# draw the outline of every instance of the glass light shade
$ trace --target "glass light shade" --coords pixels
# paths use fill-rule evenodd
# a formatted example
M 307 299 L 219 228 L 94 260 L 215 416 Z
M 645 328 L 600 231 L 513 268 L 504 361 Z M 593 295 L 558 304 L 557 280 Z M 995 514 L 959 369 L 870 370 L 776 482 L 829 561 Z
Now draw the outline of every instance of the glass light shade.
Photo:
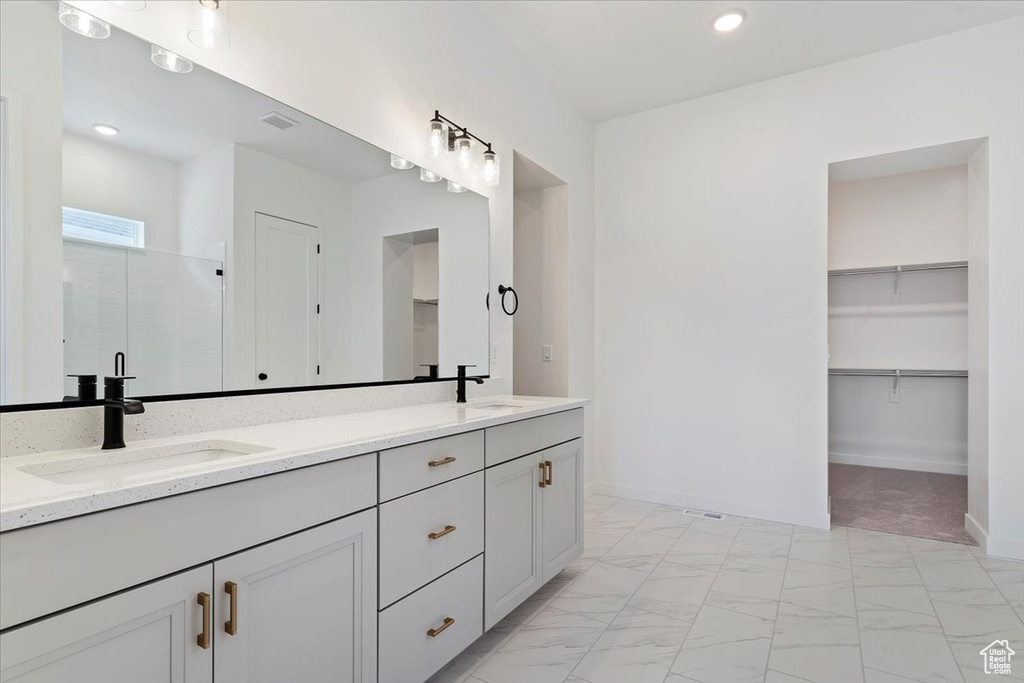
M 122 9 L 130 11 L 140 11 L 145 9 L 147 4 L 146 0 L 107 0 L 108 3 Z
M 154 44 L 151 44 L 151 61 L 157 66 L 167 71 L 174 73 L 190 73 L 193 69 L 193 63 L 190 61 L 176 54 Z
M 498 155 L 489 149 L 483 153 L 481 163 L 481 177 L 482 181 L 485 186 L 497 186 L 500 182 L 500 159 Z
M 446 123 L 436 118 L 430 121 L 428 141 L 426 153 L 427 158 L 431 160 L 443 160 L 447 158 L 449 152 L 448 147 L 449 129 Z
M 59 20 L 65 27 L 74 32 L 90 38 L 104 39 L 110 36 L 110 24 L 71 6 L 64 2 L 59 2 Z
M 434 183 L 441 181 L 443 179 L 441 175 L 433 172 L 425 168 L 421 167 L 420 170 L 420 179 L 425 182 Z
M 224 0 L 190 0 L 187 36 L 190 42 L 201 48 L 212 51 L 220 51 L 227 50 L 230 46 L 230 5 Z
M 394 154 L 390 154 L 390 163 L 391 167 L 401 170 L 407 170 L 412 168 L 415 166 L 412 162 Z
M 467 191 L 467 188 L 451 180 L 447 180 L 447 191 L 454 193 L 462 193 Z
M 473 139 L 464 133 L 456 137 L 454 144 L 458 167 L 464 171 L 468 171 L 472 168 L 473 160 Z

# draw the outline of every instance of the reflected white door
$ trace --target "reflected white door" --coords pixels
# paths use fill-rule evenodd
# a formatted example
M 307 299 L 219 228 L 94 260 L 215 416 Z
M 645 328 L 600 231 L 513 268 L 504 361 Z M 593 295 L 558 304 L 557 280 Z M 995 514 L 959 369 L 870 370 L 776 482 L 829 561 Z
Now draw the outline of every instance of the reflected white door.
M 316 384 L 319 358 L 318 309 L 319 302 L 318 231 L 316 227 L 263 214 L 255 213 L 256 337 L 256 363 L 254 383 L 257 388 L 296 386 Z

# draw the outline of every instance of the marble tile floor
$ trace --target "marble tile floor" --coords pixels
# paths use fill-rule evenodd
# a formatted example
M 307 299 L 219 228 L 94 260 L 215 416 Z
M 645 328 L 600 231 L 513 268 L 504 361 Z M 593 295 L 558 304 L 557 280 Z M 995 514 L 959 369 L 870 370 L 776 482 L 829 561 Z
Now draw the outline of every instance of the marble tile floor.
M 583 556 L 431 678 L 430 683 L 665 683 L 762 682 L 767 683 L 840 682 L 1024 681 L 1024 563 L 986 556 L 976 547 L 843 527 L 825 531 L 738 517 L 715 521 L 685 515 L 681 509 L 593 494 L 586 502 L 586 546 Z M 985 675 L 980 649 L 1005 638 L 1017 653 L 1010 676 Z

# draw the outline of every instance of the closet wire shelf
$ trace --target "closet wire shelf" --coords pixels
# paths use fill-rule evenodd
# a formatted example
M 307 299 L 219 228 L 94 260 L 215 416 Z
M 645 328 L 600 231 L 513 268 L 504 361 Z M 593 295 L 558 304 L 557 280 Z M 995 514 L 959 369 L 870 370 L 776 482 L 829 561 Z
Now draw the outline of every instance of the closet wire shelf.
M 912 377 L 961 378 L 968 378 L 968 371 L 964 370 L 916 370 L 910 369 L 906 370 L 868 369 L 830 368 L 828 372 L 829 376 L 873 376 L 903 378 Z
M 828 277 L 837 277 L 876 274 L 890 274 L 923 271 L 941 270 L 964 269 L 968 268 L 968 261 L 954 261 L 949 262 L 914 264 L 890 266 L 884 266 L 848 269 L 828 270 Z

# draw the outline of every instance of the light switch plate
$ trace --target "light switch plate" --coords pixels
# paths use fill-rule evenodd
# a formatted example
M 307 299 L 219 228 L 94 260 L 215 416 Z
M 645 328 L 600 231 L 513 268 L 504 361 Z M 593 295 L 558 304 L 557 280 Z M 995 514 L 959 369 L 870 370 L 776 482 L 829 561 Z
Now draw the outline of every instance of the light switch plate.
M 553 358 L 553 345 L 547 344 L 542 346 L 542 354 L 544 362 L 552 362 Z

